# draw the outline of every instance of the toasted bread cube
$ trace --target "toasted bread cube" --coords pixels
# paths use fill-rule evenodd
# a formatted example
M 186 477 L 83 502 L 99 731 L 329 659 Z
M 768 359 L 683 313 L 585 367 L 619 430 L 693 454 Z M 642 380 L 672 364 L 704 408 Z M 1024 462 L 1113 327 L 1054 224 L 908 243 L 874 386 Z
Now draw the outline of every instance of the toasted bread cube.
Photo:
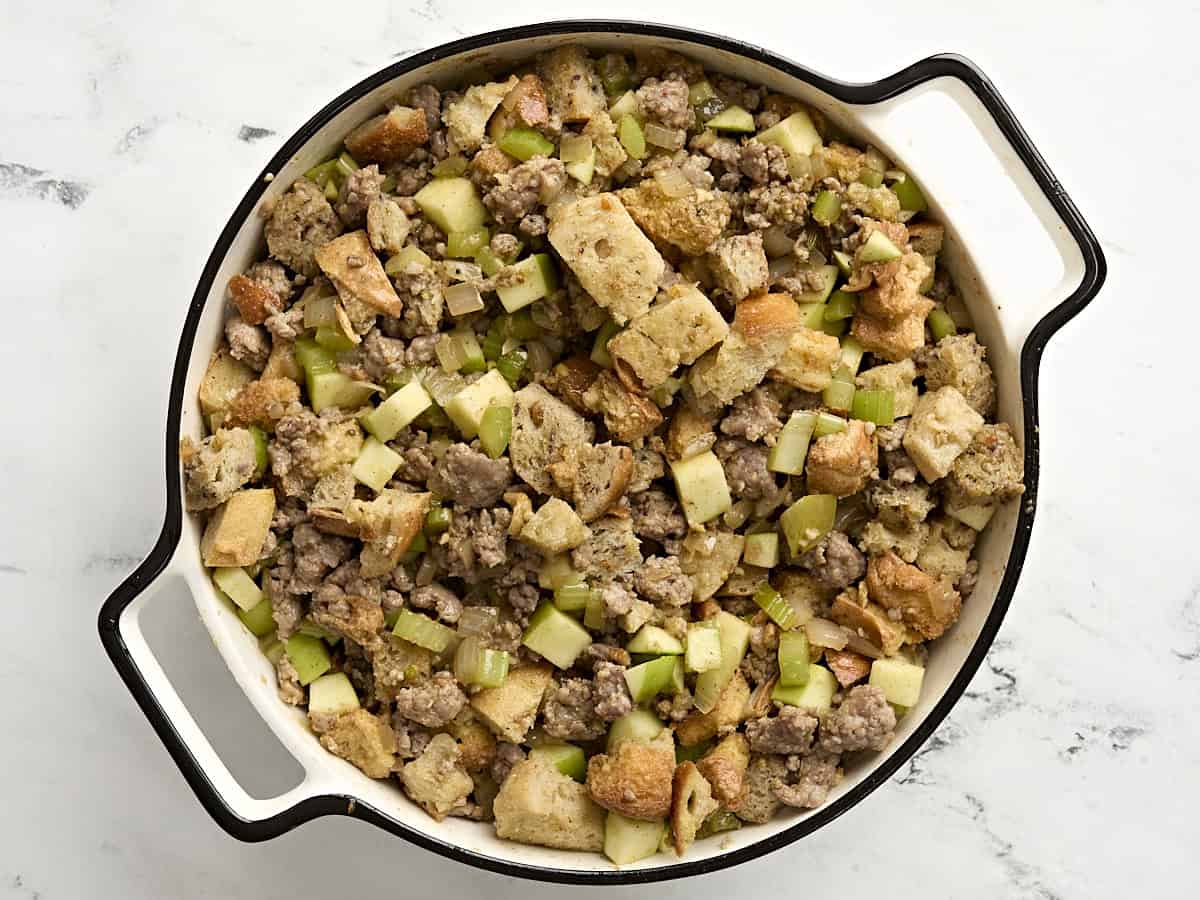
M 744 735 L 734 732 L 726 736 L 697 763 L 697 767 L 711 785 L 713 795 L 724 809 L 736 810 L 742 798 L 744 786 L 744 781 L 750 758 L 750 751 L 748 741 Z
M 564 46 L 551 51 L 540 58 L 538 66 L 541 75 L 550 112 L 557 115 L 564 123 L 587 121 L 599 113 L 606 112 L 607 108 L 604 91 L 594 66 L 584 49 L 578 46 Z
M 719 194 L 709 190 L 699 189 L 684 197 L 671 197 L 663 190 L 657 179 L 647 178 L 633 188 L 622 189 L 617 194 L 636 223 L 657 241 L 673 245 L 689 255 L 698 256 L 705 254 L 720 236 L 731 216 L 731 209 L 727 200 Z
M 591 799 L 587 787 L 561 772 L 545 758 L 534 755 L 518 763 L 504 781 L 493 805 L 496 833 L 501 839 L 568 850 L 599 851 L 604 847 L 605 811 Z
M 450 105 L 442 115 L 443 123 L 448 127 L 449 137 L 460 150 L 470 153 L 480 148 L 484 138 L 488 122 L 504 98 L 518 83 L 517 76 L 510 76 L 508 80 L 469 87 L 460 100 Z
M 497 743 L 490 730 L 481 723 L 469 717 L 465 722 L 462 716 L 448 724 L 449 731 L 459 742 L 460 762 L 467 771 L 473 773 L 487 770 L 495 758 Z
M 591 117 L 582 131 L 583 136 L 591 138 L 595 152 L 594 172 L 602 177 L 609 176 L 628 160 L 628 155 L 617 136 L 617 127 L 608 111 L 600 111 Z
M 945 517 L 932 522 L 927 538 L 916 559 L 916 565 L 923 571 L 937 578 L 956 582 L 967 570 L 976 534 L 974 530 L 949 517 Z M 961 539 L 964 533 L 969 536 L 966 540 Z
M 915 364 L 910 358 L 900 362 L 875 366 L 859 373 L 856 379 L 856 386 L 861 389 L 888 390 L 893 394 L 893 413 L 896 418 L 911 416 L 918 397 L 918 391 L 914 383 L 917 373 Z
M 830 494 L 839 497 L 851 496 L 864 489 L 877 468 L 878 456 L 876 440 L 863 421 L 850 420 L 843 431 L 823 436 L 814 441 L 809 449 L 806 464 L 807 486 L 809 493 Z
M 595 435 L 595 426 L 540 385 L 531 383 L 515 393 L 512 430 L 509 448 L 509 454 L 514 470 L 519 477 L 543 494 L 552 495 L 558 493 L 549 466 L 560 461 L 568 448 L 591 443 Z
M 550 242 L 561 258 L 572 270 L 582 286 L 620 325 L 647 312 L 658 287 L 658 282 L 665 269 L 665 263 L 657 250 L 631 217 L 616 194 L 604 193 L 576 200 L 558 207 L 552 217 L 548 234 Z
M 923 299 L 918 292 L 929 273 L 929 266 L 920 254 L 908 252 L 899 259 L 873 265 L 875 286 L 862 293 L 860 306 L 863 312 L 876 318 L 891 321 L 913 314 Z
M 381 196 L 370 201 L 367 212 L 367 232 L 372 248 L 377 252 L 392 255 L 400 252 L 404 247 L 410 232 L 411 224 L 407 215 L 395 200 Z
M 706 296 L 694 285 L 679 283 L 665 291 L 664 299 L 610 340 L 608 350 L 615 360 L 630 367 L 642 386 L 648 390 L 661 385 L 675 370 L 679 364 L 691 365 L 706 351 L 726 338 L 729 326 Z
M 459 746 L 451 734 L 441 733 L 433 736 L 423 753 L 416 759 L 404 766 L 400 776 L 406 794 L 432 817 L 440 821 L 455 808 L 463 805 L 474 788 L 474 782 L 463 765 Z
M 961 598 L 947 580 L 938 579 L 903 561 L 895 553 L 888 553 L 871 559 L 868 564 L 866 584 L 870 598 L 885 609 L 898 611 L 904 624 L 928 640 L 937 639 L 957 619 L 961 610 Z
M 984 504 L 997 500 L 1008 500 L 1023 493 L 1023 457 L 1008 423 L 984 425 L 974 436 L 966 451 L 955 460 L 947 485 L 949 494 L 960 506 Z
M 267 431 L 273 431 L 276 424 L 300 398 L 300 391 L 296 382 L 286 378 L 270 378 L 264 377 L 247 384 L 238 393 L 230 407 L 228 422 L 237 425 L 257 425 Z
M 316 262 L 333 283 L 343 300 L 359 301 L 378 311 L 394 317 L 401 316 L 402 303 L 372 248 L 366 231 L 358 230 L 333 239 L 317 249 L 314 254 Z
M 555 482 L 572 500 L 575 510 L 585 523 L 600 517 L 624 495 L 636 470 L 632 448 L 606 443 L 599 445 L 583 445 L 565 448 L 563 460 L 550 466 L 550 470 Z
M 895 654 L 904 643 L 906 636 L 905 627 L 888 616 L 887 611 L 876 603 L 867 602 L 866 591 L 852 588 L 836 597 L 831 607 L 830 617 L 839 624 L 850 629 L 882 650 L 887 655 Z
M 382 779 L 388 776 L 395 761 L 395 733 L 386 722 L 362 708 L 338 716 L 332 725 L 321 735 L 320 742 L 326 750 L 350 762 L 371 778 Z
M 768 263 L 760 232 L 744 235 L 736 235 L 717 240 L 708 253 L 709 267 L 718 285 L 737 301 L 766 288 L 769 276 Z
M 720 804 L 714 799 L 712 787 L 694 762 L 684 762 L 676 768 L 673 780 L 673 792 L 671 808 L 671 829 L 674 849 L 679 857 L 695 839 L 700 827 L 708 816 L 719 808 Z
M 891 362 L 898 362 L 909 357 L 925 344 L 925 318 L 934 305 L 932 301 L 919 296 L 911 314 L 892 320 L 883 319 L 868 314 L 861 306 L 853 319 L 851 333 L 867 350 Z
M 975 435 L 984 425 L 984 420 L 967 402 L 956 388 L 947 386 L 933 392 L 921 395 L 916 404 L 903 440 L 903 445 L 924 478 L 932 482 L 947 475 L 958 456 L 966 450 Z
M 559 498 L 551 498 L 526 521 L 519 535 L 521 540 L 533 546 L 545 554 L 561 553 L 581 545 L 589 537 L 590 531 L 579 516 L 571 506 Z
M 249 566 L 258 560 L 275 510 L 275 494 L 271 488 L 241 490 L 233 494 L 209 519 L 201 543 L 201 553 L 204 564 L 211 567 Z
M 627 443 L 631 443 L 649 435 L 662 423 L 663 417 L 659 408 L 647 398 L 629 391 L 612 372 L 607 370 L 602 372 L 585 393 L 583 398 L 585 406 L 592 411 L 603 413 L 605 425 L 617 440 Z
M 592 799 L 602 807 L 634 819 L 645 820 L 665 818 L 670 812 L 672 793 L 672 780 L 675 767 L 674 737 L 670 729 L 664 729 L 651 741 L 625 741 L 614 747 L 611 753 L 594 755 L 588 762 L 587 787 Z
M 715 736 L 731 731 L 745 719 L 751 692 L 748 684 L 740 671 L 735 671 L 734 675 L 720 695 L 714 708 L 707 713 L 693 712 L 677 726 L 675 734 L 681 746 L 688 747 L 706 741 Z
M 684 404 L 676 412 L 669 425 L 666 446 L 668 458 L 675 460 L 682 460 L 711 449 L 717 440 L 715 431 L 717 416 L 700 410 L 689 404 Z
M 728 579 L 740 561 L 744 549 L 745 539 L 743 535 L 721 531 L 690 532 L 683 542 L 680 563 L 681 570 L 692 578 L 694 586 L 693 602 L 701 602 L 713 596 Z
M 281 302 L 279 295 L 264 285 L 244 275 L 233 276 L 228 285 L 231 300 L 237 308 L 240 316 L 249 325 L 260 325 L 271 315 L 280 310 Z
M 859 537 L 859 547 L 869 555 L 877 555 L 892 551 L 896 552 L 903 560 L 910 563 L 915 561 L 928 537 L 929 526 L 922 522 L 909 524 L 890 522 L 878 518 L 866 523 Z
M 256 379 L 256 373 L 248 366 L 233 357 L 227 347 L 223 347 L 212 355 L 198 391 L 198 397 L 202 412 L 206 415 L 227 412 L 240 391 L 248 384 Z
M 498 687 L 485 689 L 473 695 L 469 703 L 476 713 L 499 738 L 512 743 L 521 743 L 532 726 L 545 691 L 552 679 L 552 667 L 538 664 L 526 666 L 510 671 L 504 682 Z
M 789 345 L 780 360 L 768 374 L 770 378 L 810 392 L 820 392 L 833 381 L 833 373 L 840 359 L 840 343 L 836 337 L 805 327 L 801 327 L 791 338 Z
M 767 371 L 776 366 L 790 345 L 793 336 L 802 327 L 798 308 L 789 296 L 784 294 L 768 294 L 747 299 L 737 305 L 733 325 L 727 338 L 717 347 L 705 354 L 693 367 L 689 376 L 689 383 L 697 402 L 706 408 L 723 406 L 761 382 Z
M 374 117 L 351 131 L 344 142 L 350 153 L 361 163 L 374 162 L 386 164 L 404 160 L 418 147 L 426 143 L 429 139 L 428 124 L 423 110 L 397 106 L 387 113 Z
M 986 348 L 979 343 L 974 334 L 946 335 L 932 350 L 922 353 L 922 373 L 925 378 L 927 391 L 935 391 L 944 386 L 951 386 L 957 389 L 971 406 L 984 417 L 994 412 L 997 398 L 995 381 L 992 370 L 986 359 Z
M 908 223 L 907 229 L 911 249 L 925 257 L 934 256 L 940 253 L 944 242 L 945 227 L 941 224 L 929 221 Z

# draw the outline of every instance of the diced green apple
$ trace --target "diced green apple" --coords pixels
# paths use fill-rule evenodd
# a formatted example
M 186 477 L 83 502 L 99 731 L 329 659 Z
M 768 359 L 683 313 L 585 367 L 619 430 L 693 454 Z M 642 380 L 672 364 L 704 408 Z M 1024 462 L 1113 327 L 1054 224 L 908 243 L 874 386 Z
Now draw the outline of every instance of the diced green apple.
M 351 472 L 357 480 L 378 492 L 383 489 L 395 473 L 403 460 L 401 455 L 373 436 L 369 436 L 364 443 L 360 452 L 351 468 Z
M 621 743 L 628 740 L 646 742 L 654 740 L 662 731 L 664 726 L 660 719 L 647 709 L 637 708 L 614 721 L 609 730 L 606 745 L 607 752 L 611 753 Z
M 671 462 L 672 473 L 688 524 L 697 527 L 731 509 L 732 501 L 724 470 L 719 459 L 709 450 L 680 461 Z
M 757 135 L 757 140 L 762 143 L 775 144 L 783 148 L 789 156 L 799 155 L 810 156 L 822 145 L 822 140 L 807 112 L 800 110 L 767 129 Z
M 650 625 L 644 625 L 626 645 L 626 650 L 631 653 L 658 655 L 680 655 L 684 653 L 684 648 L 682 643 L 661 627 Z
M 821 494 L 810 494 L 799 499 L 780 516 L 780 524 L 787 539 L 790 553 L 795 556 L 810 549 L 826 534 L 831 530 L 836 516 L 837 500 L 833 495 Z
M 531 749 L 529 754 L 531 758 L 541 758 L 548 762 L 562 773 L 580 782 L 584 782 L 586 775 L 586 761 L 584 752 L 581 748 L 572 744 L 561 743 L 546 743 L 537 745 Z
M 494 403 L 511 408 L 514 404 L 514 395 L 510 386 L 501 373 L 496 370 L 492 370 L 454 395 L 445 405 L 444 410 L 466 439 L 471 439 L 477 435 L 485 410 Z
M 802 687 L 807 684 L 810 674 L 810 648 L 807 635 L 802 629 L 781 633 L 777 653 L 780 673 L 778 682 L 786 688 Z
M 801 293 L 795 299 L 798 304 L 805 305 L 815 303 L 824 303 L 833 291 L 838 275 L 838 269 L 836 265 L 825 265 L 816 270 L 818 276 L 821 280 L 822 287 L 818 290 Z M 822 309 L 821 319 L 823 323 L 825 310 Z
M 755 127 L 754 117 L 750 112 L 739 106 L 730 106 L 705 122 L 705 127 L 720 131 L 744 133 L 753 132 Z
M 832 705 L 832 698 L 838 687 L 837 681 L 831 671 L 819 665 L 810 664 L 807 682 L 802 687 L 786 687 L 779 683 L 771 694 L 772 700 L 789 705 L 819 711 L 829 710 Z
M 591 634 L 575 620 L 555 607 L 552 603 L 544 603 L 533 615 L 525 632 L 522 643 L 560 669 L 569 669 L 576 659 L 592 642 Z
M 749 644 L 751 628 L 749 624 L 722 609 L 715 618 L 719 628 L 721 651 L 721 661 L 719 666 L 703 672 L 697 677 L 695 693 L 696 708 L 702 713 L 707 713 L 713 709 L 719 697 L 743 659 Z
M 296 671 L 301 685 L 307 686 L 330 669 L 332 664 L 325 644 L 318 638 L 302 633 L 294 633 L 286 642 L 286 653 Z
M 309 685 L 308 710 L 310 714 L 336 715 L 358 709 L 360 704 L 353 686 L 346 674 L 340 672 L 323 675 Z
M 916 704 L 920 696 L 925 668 L 891 656 L 873 661 L 869 678 L 869 684 L 882 690 L 887 700 L 891 703 L 908 708 Z
M 309 373 L 306 380 L 310 403 L 316 413 L 330 407 L 338 407 L 346 409 L 355 409 L 368 402 L 371 396 L 378 390 L 377 386 L 355 380 L 339 371 Z
M 258 637 L 262 637 L 272 632 L 275 628 L 275 623 L 273 617 L 273 608 L 270 600 L 265 597 L 250 610 L 243 610 L 239 607 L 236 611 L 238 616 L 252 634 Z
M 213 581 L 241 610 L 248 612 L 256 607 L 263 599 L 263 592 L 248 574 L 240 567 L 219 567 L 213 571 Z
M 881 231 L 875 230 L 870 235 L 867 241 L 859 250 L 858 257 L 863 263 L 873 263 L 888 262 L 900 258 L 903 254 L 890 239 Z
M 413 198 L 426 217 L 446 233 L 470 231 L 484 225 L 487 219 L 487 211 L 479 197 L 474 184 L 466 177 L 452 177 L 433 180 L 419 191 Z
M 719 623 L 714 619 L 688 623 L 685 656 L 685 666 L 688 671 L 700 673 L 717 668 L 721 662 L 721 643 Z
M 596 151 L 593 146 L 589 151 L 587 157 L 582 160 L 565 164 L 564 168 L 567 174 L 584 185 L 590 184 L 594 175 L 596 156 Z
M 548 253 L 536 253 L 511 266 L 516 280 L 512 285 L 497 288 L 497 294 L 506 311 L 512 313 L 538 300 L 548 296 L 556 290 L 558 285 L 558 274 L 553 260 Z
M 604 854 L 616 865 L 626 865 L 652 856 L 658 853 L 664 830 L 664 821 L 659 819 L 645 821 L 629 818 L 619 813 L 608 811 L 605 827 Z
M 367 431 L 381 441 L 390 441 L 421 414 L 432 405 L 432 399 L 418 380 L 413 379 L 399 389 L 371 412 L 364 416 L 361 421 Z
M 676 659 L 672 656 L 661 656 L 625 670 L 624 676 L 632 698 L 635 703 L 642 703 L 667 690 L 672 684 Z

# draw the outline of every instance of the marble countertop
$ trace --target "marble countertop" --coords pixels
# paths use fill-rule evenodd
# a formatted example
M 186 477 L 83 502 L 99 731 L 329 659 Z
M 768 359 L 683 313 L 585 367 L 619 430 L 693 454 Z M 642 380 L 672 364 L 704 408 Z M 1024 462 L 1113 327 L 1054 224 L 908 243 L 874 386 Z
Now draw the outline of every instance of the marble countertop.
M 330 97 L 395 56 L 463 34 L 532 19 L 596 14 L 584 4 L 525 5 L 522 12 L 479 0 L 362 0 L 358 4 L 73 2 L 49 8 L 10 0 L 0 4 L 0 201 L 6 323 L 0 334 L 6 430 L 0 446 L 0 581 L 10 645 L 1 658 L 5 814 L 0 822 L 0 898 L 295 898 L 321 896 L 545 898 L 564 890 L 492 877 L 430 855 L 358 822 L 325 819 L 263 846 L 233 842 L 207 817 L 104 658 L 93 629 L 98 603 L 150 549 L 162 521 L 161 426 L 179 326 L 204 258 L 237 199 L 279 142 Z M 845 79 L 875 79 L 935 50 L 956 50 L 976 60 L 995 80 L 1104 242 L 1111 273 L 1100 299 L 1050 343 L 1042 370 L 1042 482 L 1036 530 L 1020 588 L 994 648 L 966 696 L 918 757 L 849 816 L 762 861 L 690 882 L 617 892 L 672 897 L 771 896 L 804 873 L 796 891 L 891 897 L 1105 898 L 1193 896 L 1200 778 L 1200 568 L 1192 531 L 1200 504 L 1194 347 L 1200 314 L 1187 274 L 1187 231 L 1168 227 L 1168 207 L 1197 195 L 1194 37 L 1200 27 L 1197 7 L 1084 2 L 858 4 L 852 11 L 769 2 L 770 15 L 731 16 L 726 4 L 662 0 L 652 16 L 749 39 Z M 182 603 L 163 605 L 170 669 L 237 774 L 264 791 L 288 772 Z M 608 17 L 645 17 L 647 6 L 619 0 L 602 9 Z

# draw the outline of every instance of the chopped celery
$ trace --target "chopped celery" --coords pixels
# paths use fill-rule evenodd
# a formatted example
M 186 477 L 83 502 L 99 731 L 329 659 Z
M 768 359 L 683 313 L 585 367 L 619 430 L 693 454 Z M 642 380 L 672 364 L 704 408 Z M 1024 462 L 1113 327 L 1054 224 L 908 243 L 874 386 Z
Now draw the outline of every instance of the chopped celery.
M 527 353 L 519 349 L 515 349 L 499 357 L 496 367 L 512 387 L 516 388 L 527 361 Z
M 306 617 L 300 621 L 297 627 L 298 633 L 302 634 L 322 640 L 330 644 L 335 644 L 340 640 L 340 636 L 323 627 Z
M 482 248 L 488 245 L 490 237 L 489 232 L 486 226 L 482 226 L 467 231 L 453 232 L 447 235 L 446 250 L 447 257 L 460 259 L 473 258 L 479 253 Z
M 402 608 L 393 629 L 393 634 L 411 643 L 436 653 L 444 652 L 455 637 L 454 631 L 424 615 Z
M 621 93 L 629 88 L 633 82 L 633 76 L 628 62 L 624 55 L 615 53 L 609 53 L 602 56 L 597 63 L 597 71 L 606 94 L 610 96 Z
M 814 436 L 819 437 L 825 436 L 829 434 L 838 433 L 845 430 L 847 424 L 845 419 L 826 412 L 822 412 L 817 414 L 814 430 Z
M 248 612 L 256 607 L 263 599 L 263 592 L 248 574 L 240 567 L 217 567 L 213 573 L 213 581 L 241 610 Z
M 732 508 L 732 500 L 722 464 L 712 451 L 708 450 L 679 461 L 672 461 L 670 465 L 678 496 L 689 524 L 694 527 L 699 526 Z
M 312 338 L 302 337 L 296 339 L 294 343 L 294 352 L 297 363 L 310 379 L 313 375 L 336 371 L 336 357 L 332 352 L 320 346 Z
M 863 263 L 878 263 L 892 261 L 901 257 L 902 253 L 888 237 L 881 230 L 874 230 L 865 243 L 859 248 L 858 257 Z
M 781 594 L 768 583 L 764 582 L 754 593 L 753 598 L 756 605 L 765 612 L 772 621 L 786 632 L 795 623 L 796 613 L 793 607 L 783 598 Z
M 698 106 L 716 95 L 715 91 L 710 83 L 706 79 L 689 85 L 689 104 L 692 106 Z
M 763 568 L 772 568 L 778 565 L 780 557 L 778 535 L 775 531 L 747 535 L 745 542 L 743 554 L 743 561 L 749 565 L 757 566 Z
M 753 115 L 742 107 L 734 105 L 727 108 L 705 122 L 705 127 L 715 130 L 743 133 L 753 132 L 755 128 L 755 123 Z
M 432 169 L 432 173 L 435 178 L 446 178 L 462 176 L 468 171 L 469 161 L 459 153 L 440 160 Z
M 831 295 L 827 303 L 823 318 L 825 322 L 836 321 L 853 317 L 857 308 L 857 300 L 855 295 L 841 290 L 835 290 Z
M 357 480 L 378 492 L 383 489 L 395 473 L 403 460 L 401 455 L 373 436 L 369 436 L 364 443 L 357 458 L 351 468 L 351 472 Z
M 684 662 L 682 654 L 671 657 L 674 661 L 674 665 L 672 670 L 670 684 L 672 693 L 681 693 L 686 689 L 685 680 Z
M 500 403 L 492 403 L 484 412 L 479 424 L 479 440 L 486 453 L 493 459 L 499 459 L 508 446 L 512 429 L 512 406 Z
M 808 681 L 810 673 L 810 649 L 806 633 L 800 629 L 786 632 L 780 635 L 778 651 L 779 674 L 779 684 L 785 687 L 803 687 Z
M 776 124 L 758 134 L 756 139 L 761 143 L 772 143 L 782 147 L 789 156 L 811 156 L 823 143 L 807 111 L 799 110 Z
M 645 137 L 642 127 L 632 114 L 626 114 L 620 120 L 618 127 L 618 133 L 619 141 L 630 157 L 636 160 L 644 159 L 647 154 Z
M 698 674 L 694 693 L 696 707 L 702 714 L 713 710 L 721 693 L 732 678 L 735 671 L 741 663 L 749 643 L 751 629 L 749 624 L 722 609 L 715 618 L 720 632 L 721 658 L 720 665 Z
M 740 829 L 743 824 L 736 814 L 724 809 L 718 809 L 706 818 L 697 832 L 697 839 L 703 839 L 708 838 L 724 832 Z
M 490 246 L 484 246 L 476 254 L 475 261 L 480 267 L 484 275 L 488 277 L 492 277 L 504 267 L 505 263 L 491 250 Z
M 624 670 L 624 675 L 633 703 L 642 703 L 665 691 L 671 686 L 675 665 L 675 658 L 671 656 L 662 656 Z
M 771 695 L 771 699 L 784 704 L 821 712 L 829 710 L 832 705 L 832 697 L 839 687 L 836 679 L 830 670 L 815 664 L 810 664 L 807 681 L 801 686 L 788 687 L 783 685 L 782 681 L 776 686 Z
M 343 178 L 353 174 L 360 168 L 358 164 L 349 153 L 343 151 L 339 156 L 336 161 L 337 168 Z
M 627 865 L 658 854 L 664 831 L 664 823 L 661 818 L 647 821 L 630 818 L 616 812 L 608 811 L 605 823 L 604 853 L 616 866 Z
M 927 211 L 928 206 L 924 194 L 911 176 L 906 176 L 903 180 L 891 185 L 891 190 L 896 194 L 902 210 L 917 212 Z
M 626 645 L 625 649 L 631 653 L 659 655 L 683 655 L 685 646 L 676 638 L 661 627 L 647 624 L 643 626 Z
M 837 280 L 838 272 L 837 266 L 828 264 L 820 267 L 816 270 L 821 278 L 822 287 L 815 291 L 804 292 L 795 298 L 796 302 L 800 304 L 823 303 L 827 300 L 833 290 Z
M 432 180 L 412 197 L 427 218 L 446 233 L 470 231 L 481 226 L 486 222 L 488 214 L 480 199 L 474 184 L 465 177 L 451 177 Z
M 814 220 L 823 225 L 829 225 L 838 219 L 841 214 L 842 205 L 841 200 L 836 194 L 828 190 L 822 190 L 812 203 L 810 214 Z
M 855 386 L 852 376 L 844 369 L 839 369 L 834 378 L 822 393 L 823 404 L 830 409 L 842 412 L 847 412 L 852 408 Z
M 507 676 L 509 665 L 509 657 L 508 652 L 486 648 L 479 637 L 473 635 L 462 639 L 455 652 L 454 667 L 455 677 L 464 684 L 490 688 L 499 687 Z
M 574 613 L 584 611 L 592 589 L 584 582 L 560 584 L 554 591 L 554 603 L 557 608 L 565 612 Z
M 925 669 L 896 657 L 875 660 L 872 664 L 868 683 L 882 690 L 887 700 L 892 703 L 905 707 L 913 707 L 917 702 L 920 695 Z
M 848 276 L 851 272 L 852 268 L 852 259 L 849 255 L 842 251 L 838 250 L 833 252 L 833 256 L 836 264 L 841 274 Z
M 550 603 L 543 603 L 531 618 L 521 643 L 562 670 L 570 668 L 583 650 L 592 643 L 592 638 L 584 627 Z
M 647 742 L 654 740 L 662 732 L 664 725 L 652 711 L 642 708 L 635 709 L 615 720 L 609 730 L 606 742 L 606 751 L 610 753 L 621 743 L 626 741 Z
M 510 386 L 498 371 L 492 370 L 476 381 L 454 394 L 444 405 L 444 410 L 465 438 L 470 439 L 477 435 L 485 411 L 493 404 L 498 404 L 512 408 L 514 401 L 514 395 Z
M 497 361 L 502 354 L 503 347 L 507 339 L 507 329 L 504 317 L 498 317 L 492 321 L 481 345 L 482 352 L 487 361 Z
M 275 628 L 272 605 L 270 600 L 265 597 L 249 610 L 237 609 L 237 614 L 245 626 L 257 637 L 262 637 L 272 632 Z
M 332 664 L 325 644 L 318 638 L 302 633 L 295 633 L 286 642 L 286 653 L 296 671 L 300 684 L 306 686 L 314 681 L 330 669 Z
M 546 761 L 560 772 L 579 782 L 583 782 L 586 777 L 586 759 L 583 749 L 573 744 L 559 743 L 542 743 L 532 748 L 529 754 L 530 758 L 539 758 Z
M 779 434 L 776 444 L 768 454 L 767 467 L 769 471 L 799 476 L 803 471 L 808 449 L 814 430 L 817 417 L 812 411 L 798 411 L 793 413 Z
M 419 381 L 414 379 L 403 385 L 382 403 L 360 420 L 366 430 L 380 441 L 389 441 L 432 405 L 432 399 Z
M 542 335 L 541 328 L 532 320 L 532 315 L 528 309 L 522 309 L 505 316 L 509 335 L 514 339 L 520 341 L 532 340 Z
M 505 310 L 511 313 L 553 293 L 558 288 L 558 276 L 556 267 L 550 255 L 545 253 L 536 253 L 512 265 L 516 282 L 510 285 L 497 288 L 497 294 Z
M 453 519 L 453 515 L 450 510 L 440 506 L 430 509 L 426 515 L 424 530 L 427 534 L 434 535 L 444 532 L 450 527 Z
M 811 494 L 801 498 L 791 505 L 781 516 L 779 521 L 787 540 L 790 553 L 795 556 L 814 547 L 832 527 L 837 507 L 837 498 L 828 494 Z
M 613 364 L 611 355 L 608 350 L 608 345 L 612 338 L 621 331 L 621 327 L 614 321 L 610 319 L 603 323 L 596 333 L 590 357 L 593 362 L 605 368 L 612 368 Z
M 881 186 L 884 178 L 883 174 L 873 169 L 865 168 L 859 173 L 858 182 L 866 185 L 871 188 L 877 188 Z
M 532 129 L 523 127 L 517 127 L 509 130 L 498 141 L 497 146 L 504 152 L 522 161 L 526 161 L 537 155 L 548 157 L 554 153 L 555 148 L 553 144 L 538 132 Z
M 347 675 L 341 672 L 325 674 L 309 684 L 308 707 L 309 715 L 337 715 L 358 709 L 360 705 L 356 692 Z
M 259 478 L 264 474 L 267 468 L 269 460 L 268 453 L 268 442 L 265 434 L 261 428 L 251 425 L 249 429 L 255 444 L 255 465 L 254 478 Z
M 878 389 L 880 390 L 857 390 L 854 395 L 852 405 L 851 416 L 856 419 L 873 422 L 877 425 L 886 426 L 894 423 L 894 395 L 892 390 Z
M 317 328 L 314 338 L 319 345 L 334 352 L 343 352 L 351 350 L 356 346 L 356 342 L 345 334 L 340 328 L 324 325 Z
M 320 187 L 324 188 L 329 179 L 332 178 L 337 170 L 337 159 L 332 159 L 315 166 L 306 171 L 305 177 L 316 184 Z
M 945 336 L 957 334 L 957 326 L 953 318 L 944 309 L 936 308 L 928 314 L 927 321 L 936 344 Z
M 323 192 L 326 199 L 330 201 L 336 201 L 340 194 L 340 189 L 336 177 L 331 177 L 325 184 Z
M 713 741 L 702 741 L 689 746 L 676 745 L 676 764 L 689 761 L 695 762 L 702 758 L 712 748 Z
M 848 329 L 849 319 L 823 320 L 820 329 L 823 333 L 836 337 L 842 337 Z
M 720 667 L 722 656 L 719 623 L 714 619 L 688 623 L 685 656 L 685 667 L 689 672 L 704 672 Z
M 865 351 L 861 343 L 855 337 L 846 337 L 841 343 L 840 356 L 838 368 L 847 370 L 851 376 L 858 372 Z
M 588 597 L 583 620 L 585 627 L 595 630 L 601 630 L 605 624 L 604 603 L 601 591 L 593 587 Z

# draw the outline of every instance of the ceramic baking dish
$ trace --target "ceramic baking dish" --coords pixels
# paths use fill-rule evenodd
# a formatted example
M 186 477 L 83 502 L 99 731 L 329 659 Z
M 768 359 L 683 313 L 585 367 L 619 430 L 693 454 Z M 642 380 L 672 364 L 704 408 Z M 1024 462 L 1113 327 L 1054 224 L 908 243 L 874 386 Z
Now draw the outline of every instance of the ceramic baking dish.
M 690 876 L 741 863 L 800 839 L 851 809 L 887 780 L 927 740 L 959 698 L 987 652 L 1012 598 L 1029 542 L 1038 493 L 1037 381 L 1040 357 L 1047 340 L 1097 294 L 1106 265 L 1094 235 L 994 86 L 978 68 L 959 56 L 936 55 L 872 84 L 838 82 L 755 46 L 682 28 L 631 22 L 577 21 L 540 24 L 475 36 L 412 55 L 374 74 L 333 100 L 290 138 L 250 187 L 216 242 L 190 304 L 176 359 L 165 431 L 167 511 L 162 533 L 149 557 L 105 602 L 98 621 L 101 639 L 118 671 L 208 812 L 231 834 L 248 842 L 271 838 L 321 815 L 352 815 L 447 857 L 505 874 L 553 881 L 605 884 L 654 881 Z M 181 435 L 202 436 L 196 390 L 210 355 L 221 339 L 227 280 L 259 255 L 262 239 L 258 208 L 278 197 L 305 169 L 326 158 L 352 127 L 382 109 L 385 100 L 422 81 L 447 84 L 494 64 L 510 63 L 563 43 L 581 43 L 597 51 L 663 46 L 694 57 L 710 68 L 802 99 L 859 139 L 874 144 L 918 179 L 930 199 L 932 216 L 947 225 L 945 260 L 958 281 L 999 382 L 999 420 L 1011 423 L 1025 447 L 1026 494 L 996 514 L 979 547 L 980 581 L 956 626 L 933 647 L 922 699 L 902 720 L 891 747 L 852 766 L 824 806 L 812 811 L 789 810 L 773 821 L 693 845 L 683 860 L 664 854 L 619 870 L 599 854 L 572 853 L 499 841 L 488 826 L 459 818 L 436 823 L 403 796 L 397 784 L 372 780 L 320 747 L 301 712 L 278 701 L 272 667 L 227 604 L 218 597 L 200 561 L 198 522 L 183 513 L 178 444 Z M 233 778 L 183 705 L 143 637 L 138 616 L 164 588 L 182 583 L 190 591 L 202 620 L 245 695 L 306 773 L 300 785 L 270 800 L 252 798 Z

